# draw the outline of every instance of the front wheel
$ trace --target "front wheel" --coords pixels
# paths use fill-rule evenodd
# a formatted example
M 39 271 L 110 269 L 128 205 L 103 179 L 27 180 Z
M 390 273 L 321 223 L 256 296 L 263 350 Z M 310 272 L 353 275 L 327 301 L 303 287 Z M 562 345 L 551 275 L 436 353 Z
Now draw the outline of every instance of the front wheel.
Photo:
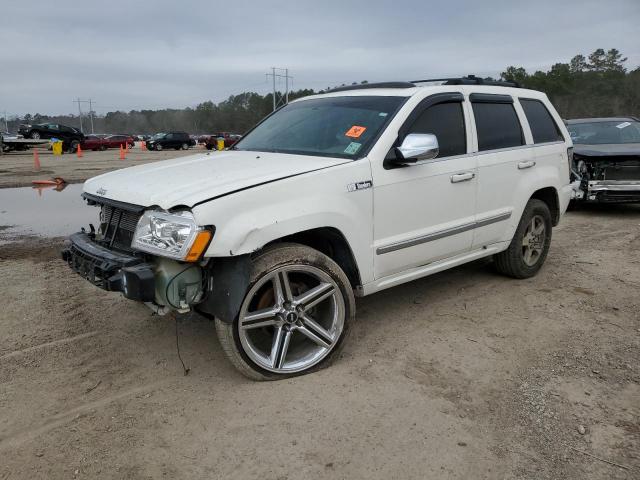
M 35 140 L 39 140 L 41 137 L 40 133 L 36 131 L 32 131 L 30 134 L 30 138 Z
M 157 151 L 161 151 L 163 150 L 163 146 L 161 144 L 157 144 L 155 147 L 156 152 Z
M 282 244 L 265 250 L 252 261 L 253 266 L 247 293 L 235 320 L 230 324 L 216 318 L 215 323 L 218 336 L 224 352 L 237 369 L 247 377 L 257 380 L 275 380 L 312 372 L 328 365 L 343 345 L 355 314 L 355 302 L 352 288 L 346 275 L 333 260 L 316 250 L 305 246 L 293 244 Z
M 549 250 L 552 233 L 552 219 L 550 211 L 546 203 L 537 199 L 530 199 L 525 208 L 518 226 L 508 249 L 495 255 L 494 260 L 496 267 L 499 272 L 512 277 L 521 279 L 533 277 L 543 265 Z

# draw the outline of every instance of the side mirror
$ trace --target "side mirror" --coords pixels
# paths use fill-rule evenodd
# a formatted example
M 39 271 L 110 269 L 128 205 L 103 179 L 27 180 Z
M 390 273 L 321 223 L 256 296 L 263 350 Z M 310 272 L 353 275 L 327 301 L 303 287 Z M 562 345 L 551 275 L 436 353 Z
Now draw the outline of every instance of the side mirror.
M 439 147 L 437 137 L 433 134 L 424 134 L 412 133 L 405 137 L 400 147 L 396 147 L 397 158 L 393 163 L 404 165 L 413 165 L 418 164 L 424 161 L 436 158 L 439 153 Z

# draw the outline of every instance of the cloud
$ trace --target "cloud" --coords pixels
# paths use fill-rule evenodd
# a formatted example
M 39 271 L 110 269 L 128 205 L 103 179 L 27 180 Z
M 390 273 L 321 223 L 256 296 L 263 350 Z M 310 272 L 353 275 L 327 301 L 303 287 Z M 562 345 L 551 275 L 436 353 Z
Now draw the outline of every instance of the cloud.
M 138 1 L 82 2 L 60 0 L 54 3 L 33 0 L 3 6 L 0 22 L 0 109 L 13 113 L 65 113 L 75 111 L 73 99 L 92 97 L 99 111 L 191 106 L 209 99 L 217 101 L 249 89 L 265 93 L 272 87 L 265 77 L 271 66 L 290 68 L 294 88 L 310 87 L 316 89 L 354 81 L 401 80 L 434 76 L 467 74 L 496 75 L 509 65 L 523 66 L 531 70 L 548 68 L 553 63 L 570 60 L 577 53 L 587 54 L 598 48 L 619 48 L 629 59 L 629 67 L 640 65 L 640 51 L 636 27 L 640 18 L 640 3 L 635 0 L 601 2 L 589 0 L 543 1 L 522 3 L 496 0 L 474 1 L 328 1 L 212 2 Z

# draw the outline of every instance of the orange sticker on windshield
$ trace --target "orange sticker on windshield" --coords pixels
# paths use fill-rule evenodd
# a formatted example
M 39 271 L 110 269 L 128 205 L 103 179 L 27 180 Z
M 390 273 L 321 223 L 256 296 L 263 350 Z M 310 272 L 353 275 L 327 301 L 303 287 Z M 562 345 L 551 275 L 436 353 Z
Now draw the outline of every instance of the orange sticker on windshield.
M 345 136 L 352 138 L 358 138 L 365 132 L 366 128 L 366 127 L 354 125 L 345 133 Z

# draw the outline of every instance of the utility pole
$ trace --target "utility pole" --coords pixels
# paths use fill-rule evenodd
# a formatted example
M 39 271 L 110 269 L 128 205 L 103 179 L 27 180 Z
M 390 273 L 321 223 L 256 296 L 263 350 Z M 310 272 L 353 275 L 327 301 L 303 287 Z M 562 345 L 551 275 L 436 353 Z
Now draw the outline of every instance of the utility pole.
M 8 130 L 7 113 L 5 110 L 3 113 L 3 115 L 5 126 L 5 131 L 7 132 L 10 130 Z
M 81 102 L 80 98 L 77 98 L 78 107 L 79 115 L 80 130 L 83 134 L 82 116 L 81 106 Z
M 94 133 L 93 116 L 92 104 L 92 100 L 91 97 L 88 101 L 89 105 L 89 111 L 90 119 L 91 131 L 92 135 Z
M 267 77 L 271 76 L 273 81 L 273 110 L 275 111 L 278 107 L 281 101 L 284 100 L 284 105 L 288 104 L 289 84 L 289 79 L 294 79 L 288 73 L 288 69 L 272 67 L 272 73 L 265 74 Z M 285 78 L 285 83 L 286 87 L 284 99 L 281 98 L 279 101 L 276 101 L 276 77 Z M 284 72 L 284 76 L 282 73 L 277 73 L 275 71 Z

